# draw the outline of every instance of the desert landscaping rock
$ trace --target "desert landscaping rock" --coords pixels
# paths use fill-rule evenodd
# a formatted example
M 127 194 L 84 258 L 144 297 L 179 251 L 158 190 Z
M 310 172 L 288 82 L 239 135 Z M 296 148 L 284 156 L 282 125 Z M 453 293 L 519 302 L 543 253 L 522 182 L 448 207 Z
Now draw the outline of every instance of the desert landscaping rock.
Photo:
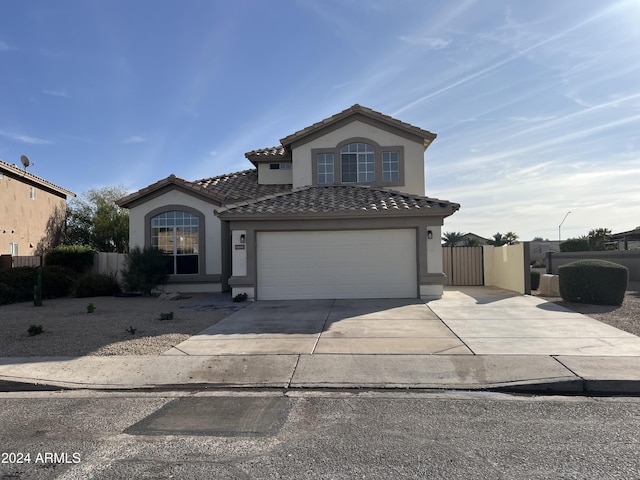
M 161 301 L 154 297 L 112 297 L 68 298 L 45 300 L 42 306 L 36 307 L 29 302 L 0 306 L 0 322 L 2 329 L 0 340 L 0 357 L 110 355 L 159 355 L 195 334 L 215 324 L 233 311 L 231 299 L 227 302 L 215 295 L 208 294 L 189 294 L 188 298 L 183 298 L 169 302 Z M 30 325 L 42 325 L 43 333 L 30 337 L 27 331 Z M 173 320 L 160 320 L 161 313 L 173 312 Z M 91 303 L 96 309 L 88 314 L 87 307 Z

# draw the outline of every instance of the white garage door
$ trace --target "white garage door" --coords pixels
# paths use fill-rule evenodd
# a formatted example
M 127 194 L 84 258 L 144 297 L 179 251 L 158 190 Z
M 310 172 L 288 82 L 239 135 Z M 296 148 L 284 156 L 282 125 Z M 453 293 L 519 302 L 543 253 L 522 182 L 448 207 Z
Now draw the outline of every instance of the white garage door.
M 412 229 L 393 230 L 320 231 L 300 232 L 259 232 L 257 236 L 257 298 L 263 300 L 286 299 L 359 298 L 417 298 L 416 232 Z

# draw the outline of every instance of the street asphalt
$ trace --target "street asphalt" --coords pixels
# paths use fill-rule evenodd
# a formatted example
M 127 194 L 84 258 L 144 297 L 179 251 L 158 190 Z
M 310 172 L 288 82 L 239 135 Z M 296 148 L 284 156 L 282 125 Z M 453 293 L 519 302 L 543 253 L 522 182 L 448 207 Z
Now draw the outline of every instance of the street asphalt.
M 492 390 L 535 393 L 640 395 L 640 338 L 539 298 L 487 287 L 457 287 L 446 290 L 442 299 L 425 302 L 417 299 L 259 301 L 237 311 L 215 325 L 158 356 L 0 357 L 0 389 L 51 388 L 91 389 L 158 389 L 219 387 L 304 389 L 309 388 L 372 388 Z

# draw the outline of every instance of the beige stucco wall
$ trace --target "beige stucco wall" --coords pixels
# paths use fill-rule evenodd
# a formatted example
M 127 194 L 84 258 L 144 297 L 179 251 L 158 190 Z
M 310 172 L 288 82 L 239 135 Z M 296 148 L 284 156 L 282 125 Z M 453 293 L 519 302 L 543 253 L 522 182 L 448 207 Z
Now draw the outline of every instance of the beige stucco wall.
M 258 165 L 258 183 L 263 184 L 292 184 L 293 178 L 292 169 L 278 169 L 270 170 L 270 163 L 263 163 Z M 272 162 L 275 163 L 284 163 L 282 162 Z
M 7 173 L 2 173 L 0 180 L 0 254 L 10 254 L 10 243 L 18 243 L 18 255 L 32 255 L 36 254 L 39 245 L 45 249 L 49 247 L 49 239 L 47 239 L 47 226 L 50 221 L 62 228 L 65 222 L 66 212 L 66 198 L 55 194 L 35 184 L 29 184 Z M 36 190 L 34 199 L 30 199 L 30 189 L 33 185 Z
M 178 206 L 183 205 L 196 209 L 204 215 L 205 221 L 205 247 L 204 252 L 206 256 L 205 274 L 222 274 L 221 247 L 221 222 L 213 213 L 215 205 L 204 200 L 177 190 L 172 190 L 159 195 L 140 205 L 130 208 L 130 247 L 138 246 L 143 247 L 150 241 L 145 238 L 145 216 L 153 210 L 169 205 Z
M 373 140 L 382 147 L 391 147 L 404 146 L 404 172 L 405 186 L 394 186 L 393 189 L 407 193 L 425 195 L 424 174 L 424 148 L 422 143 L 414 142 L 405 138 L 361 121 L 356 120 L 341 128 L 330 132 L 293 149 L 293 187 L 297 188 L 313 184 L 312 159 L 312 149 L 333 148 L 339 143 L 350 138 L 365 138 Z
M 495 247 L 487 245 L 483 246 L 484 277 L 486 286 L 493 286 L 522 293 L 530 293 L 530 286 L 527 281 L 527 276 L 530 272 L 529 265 L 529 246 L 528 242 L 507 246 Z

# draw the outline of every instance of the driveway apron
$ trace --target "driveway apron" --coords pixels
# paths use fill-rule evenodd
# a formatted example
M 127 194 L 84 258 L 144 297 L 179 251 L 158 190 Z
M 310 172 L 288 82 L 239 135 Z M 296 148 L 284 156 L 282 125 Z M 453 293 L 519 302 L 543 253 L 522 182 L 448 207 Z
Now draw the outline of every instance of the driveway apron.
M 321 355 L 325 354 L 342 355 L 526 355 L 640 356 L 640 338 L 539 298 L 487 287 L 458 287 L 446 290 L 442 299 L 426 302 L 416 299 L 371 299 L 260 301 L 251 304 L 168 351 L 163 355 Z

